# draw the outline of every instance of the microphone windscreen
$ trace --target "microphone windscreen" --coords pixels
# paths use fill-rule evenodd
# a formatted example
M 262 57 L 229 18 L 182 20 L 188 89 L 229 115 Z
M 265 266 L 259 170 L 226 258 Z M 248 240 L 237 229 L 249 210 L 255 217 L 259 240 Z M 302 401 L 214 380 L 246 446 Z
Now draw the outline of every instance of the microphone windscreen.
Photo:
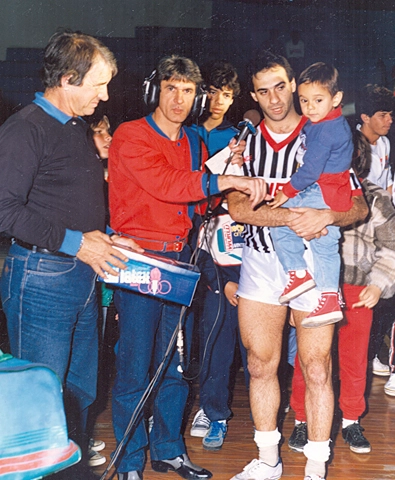
M 253 109 L 246 111 L 243 117 L 244 120 L 248 120 L 255 126 L 256 126 L 260 123 L 261 117 L 261 116 L 257 110 Z

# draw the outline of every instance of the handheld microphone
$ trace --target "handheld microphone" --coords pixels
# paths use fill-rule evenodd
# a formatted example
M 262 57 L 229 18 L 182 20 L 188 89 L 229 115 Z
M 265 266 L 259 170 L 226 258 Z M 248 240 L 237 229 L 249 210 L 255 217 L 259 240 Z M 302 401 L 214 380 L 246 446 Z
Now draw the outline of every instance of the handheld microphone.
M 237 128 L 242 130 L 240 132 L 236 137 L 237 141 L 236 146 L 238 146 L 247 136 L 250 133 L 255 136 L 257 132 L 255 127 L 259 124 L 261 117 L 258 111 L 254 109 L 246 111 L 243 117 L 243 121 L 239 122 Z M 226 162 L 226 165 L 222 175 L 224 175 L 234 155 L 234 152 L 231 152 Z

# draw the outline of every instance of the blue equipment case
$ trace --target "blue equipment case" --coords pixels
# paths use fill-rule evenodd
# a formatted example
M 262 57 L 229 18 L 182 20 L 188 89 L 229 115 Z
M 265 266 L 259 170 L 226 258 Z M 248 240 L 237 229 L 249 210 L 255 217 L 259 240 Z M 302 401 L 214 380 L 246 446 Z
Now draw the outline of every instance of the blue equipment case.
M 129 289 L 138 293 L 151 295 L 165 300 L 188 306 L 191 304 L 200 276 L 199 270 L 196 266 L 164 257 L 159 255 L 155 255 L 148 253 L 137 253 L 123 246 L 117 246 L 117 248 L 129 258 L 126 270 L 120 270 L 114 266 L 114 270 L 119 271 L 119 276 L 114 276 L 108 275 L 106 279 L 99 278 L 99 280 L 107 284 Z
M 79 462 L 81 458 L 81 451 L 77 444 L 69 440 L 64 409 L 61 383 L 56 373 L 46 366 L 15 358 L 11 355 L 5 354 L 0 349 L 0 480 L 28 480 L 39 479 L 66 468 Z

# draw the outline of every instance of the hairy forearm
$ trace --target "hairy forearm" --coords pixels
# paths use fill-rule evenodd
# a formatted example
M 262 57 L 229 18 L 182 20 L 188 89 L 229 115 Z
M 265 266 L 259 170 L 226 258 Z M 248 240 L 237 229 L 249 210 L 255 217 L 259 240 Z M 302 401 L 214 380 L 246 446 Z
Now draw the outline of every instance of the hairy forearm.
M 247 195 L 239 192 L 230 192 L 227 196 L 229 212 L 231 216 L 236 222 L 249 224 L 259 226 L 270 226 L 268 227 L 285 226 L 292 216 L 287 208 L 281 208 L 273 209 L 265 204 L 255 209 L 252 208 Z
M 347 226 L 356 222 L 364 220 L 368 214 L 369 210 L 365 200 L 362 195 L 352 197 L 353 203 L 353 207 L 349 211 L 343 212 L 336 212 L 331 210 L 332 220 L 332 225 L 343 227 Z
M 254 210 L 250 206 L 246 196 L 238 192 L 233 192 L 228 195 L 229 212 L 233 219 L 240 223 L 245 223 L 258 226 L 266 226 L 273 227 L 287 225 L 300 236 L 309 240 L 326 232 L 325 228 L 329 225 L 334 225 L 343 227 L 364 219 L 368 213 L 368 208 L 364 199 L 362 196 L 353 196 L 353 206 L 348 212 L 336 212 L 328 209 L 300 208 L 280 208 L 272 209 L 268 206 L 264 205 Z

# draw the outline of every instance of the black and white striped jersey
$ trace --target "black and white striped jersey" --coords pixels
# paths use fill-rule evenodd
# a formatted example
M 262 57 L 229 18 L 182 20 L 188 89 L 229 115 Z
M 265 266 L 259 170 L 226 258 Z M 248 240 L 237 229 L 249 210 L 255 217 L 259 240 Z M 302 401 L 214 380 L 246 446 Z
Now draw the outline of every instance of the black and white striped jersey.
M 302 155 L 299 149 L 302 142 L 301 135 L 301 131 L 307 119 L 302 117 L 296 129 L 290 134 L 274 134 L 266 128 L 264 121 L 258 127 L 256 136 L 249 135 L 247 138 L 247 143 L 244 155 L 244 175 L 255 177 L 263 177 L 268 184 L 270 194 L 274 194 L 278 186 L 287 183 L 290 179 L 291 175 L 296 171 Z M 259 251 L 268 253 L 274 251 L 268 227 L 258 227 L 251 225 L 245 225 L 243 234 L 246 245 Z
M 297 169 L 299 164 L 303 162 L 303 156 L 304 150 L 302 146 L 303 135 L 302 128 L 308 119 L 303 116 L 295 129 L 291 134 L 276 134 L 268 131 L 263 120 L 258 128 L 256 136 L 249 135 L 247 138 L 247 143 L 244 155 L 244 175 L 254 177 L 262 177 L 267 181 L 269 192 L 273 197 L 279 186 L 283 185 L 289 181 L 291 176 Z M 245 224 L 243 235 L 246 246 L 262 252 L 269 253 L 275 251 L 270 236 L 270 229 L 267 227 L 259 227 Z M 350 174 L 351 190 L 356 191 L 361 189 L 360 183 L 354 173 L 350 169 Z

